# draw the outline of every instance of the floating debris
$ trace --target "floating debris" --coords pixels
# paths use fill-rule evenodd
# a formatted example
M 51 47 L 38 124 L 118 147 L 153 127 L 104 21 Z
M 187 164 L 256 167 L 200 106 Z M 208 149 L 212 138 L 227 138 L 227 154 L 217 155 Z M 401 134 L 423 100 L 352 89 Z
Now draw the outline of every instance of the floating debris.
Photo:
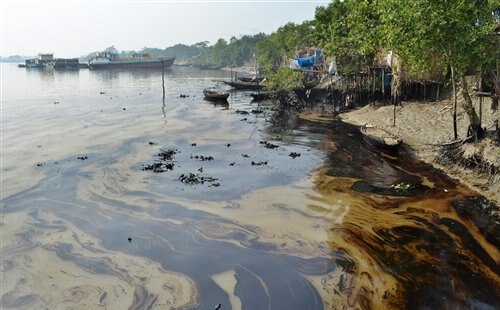
M 197 156 L 192 156 L 189 158 L 194 159 L 192 158 L 202 161 L 209 161 L 214 160 L 214 157 L 212 156 L 196 155 Z
M 240 154 L 243 156 L 241 157 L 248 158 L 249 158 L 249 155 L 245 154 Z
M 152 171 L 156 173 L 161 173 L 166 172 L 170 170 L 173 170 L 175 165 L 172 161 L 174 157 L 174 155 L 180 152 L 176 149 L 171 149 L 167 150 L 161 150 L 161 151 L 157 156 L 159 157 L 159 161 L 152 164 L 147 165 L 143 165 L 142 171 Z
M 230 166 L 234 166 L 235 164 L 235 162 L 233 162 L 228 165 Z
M 196 143 L 191 143 L 191 146 L 196 146 L 198 144 Z
M 264 113 L 264 110 L 260 109 L 255 109 L 251 111 L 251 113 L 256 114 L 260 114 Z
M 101 96 L 102 95 L 106 93 L 104 91 L 100 91 Z
M 217 178 L 201 176 L 197 174 L 191 173 L 187 174 L 183 174 L 179 176 L 178 180 L 185 184 L 193 185 L 200 184 L 204 184 L 205 182 L 210 183 L 212 183 L 218 180 Z M 220 185 L 221 184 L 217 185 L 220 186 Z
M 240 121 L 247 121 L 247 118 L 242 118 L 244 119 L 240 119 Z
M 266 165 L 267 165 L 268 162 L 267 161 L 253 162 L 252 160 L 251 164 L 255 166 Z
M 263 144 L 264 144 L 265 147 L 269 149 L 279 148 L 278 147 L 280 146 L 271 143 L 267 141 L 261 141 L 258 143 Z
M 161 150 L 161 152 L 157 155 L 159 156 L 161 160 L 173 160 L 174 155 L 180 152 L 176 149 L 169 149 L 167 150 Z
M 132 242 L 132 238 L 130 237 L 128 237 L 128 242 L 131 243 Z
M 151 171 L 151 170 L 156 173 L 161 173 L 165 172 L 169 170 L 173 170 L 175 165 L 173 164 L 175 163 L 165 163 L 157 162 L 152 164 L 144 166 L 143 166 L 142 170 L 145 171 Z
M 83 156 L 81 157 L 77 157 L 77 159 L 79 159 L 83 161 L 84 160 L 88 159 L 88 157 L 87 156 Z
M 232 145 L 228 143 L 226 146 L 229 147 Z
M 234 112 L 238 113 L 236 114 L 247 115 L 250 113 L 248 112 L 243 110 L 239 110 L 239 109 Z
M 150 145 L 156 145 L 156 143 L 150 141 L 149 144 Z
M 299 157 L 302 155 L 300 153 L 292 152 L 288 155 L 293 158 Z

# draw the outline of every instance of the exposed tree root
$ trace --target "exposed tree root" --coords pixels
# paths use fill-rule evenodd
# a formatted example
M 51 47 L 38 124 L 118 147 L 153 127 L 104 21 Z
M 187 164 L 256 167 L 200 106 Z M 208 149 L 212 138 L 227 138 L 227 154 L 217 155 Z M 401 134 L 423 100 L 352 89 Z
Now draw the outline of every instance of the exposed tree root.
M 443 145 L 440 146 L 440 151 L 438 157 L 437 155 L 434 161 L 442 165 L 456 165 L 483 175 L 487 177 L 489 184 L 494 184 L 500 181 L 500 166 L 498 161 L 492 161 L 484 151 L 484 141 L 478 144 L 472 143 L 465 143 L 467 139 Z

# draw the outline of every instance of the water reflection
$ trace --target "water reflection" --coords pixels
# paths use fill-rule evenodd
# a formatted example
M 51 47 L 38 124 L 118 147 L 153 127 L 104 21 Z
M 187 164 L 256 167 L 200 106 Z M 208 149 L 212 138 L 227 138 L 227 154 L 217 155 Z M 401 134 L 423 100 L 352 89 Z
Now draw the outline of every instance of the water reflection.
M 115 68 L 117 69 L 101 70 L 89 70 L 90 75 L 94 78 L 103 82 L 108 83 L 116 79 L 126 79 L 131 81 L 148 80 L 159 77 L 161 81 L 162 71 L 154 68 L 148 69 L 136 69 L 132 70 L 122 69 Z M 170 76 L 174 73 L 172 70 L 167 68 L 165 71 L 165 76 Z

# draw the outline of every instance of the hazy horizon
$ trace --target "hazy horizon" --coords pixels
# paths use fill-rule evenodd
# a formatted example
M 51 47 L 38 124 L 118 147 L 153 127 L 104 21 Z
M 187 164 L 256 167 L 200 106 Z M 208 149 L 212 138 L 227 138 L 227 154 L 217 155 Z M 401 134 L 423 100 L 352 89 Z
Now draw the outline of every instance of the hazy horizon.
M 32 56 L 41 53 L 52 53 L 57 57 L 77 57 L 112 46 L 120 50 L 139 50 L 145 47 L 164 48 L 178 44 L 190 45 L 207 40 L 211 46 L 220 38 L 228 40 L 233 36 L 238 38 L 244 35 L 252 35 L 261 32 L 269 34 L 289 22 L 298 23 L 313 19 L 316 6 L 325 5 L 330 1 L 149 1 L 38 1 L 8 1 L 1 1 L 1 56 L 21 55 Z

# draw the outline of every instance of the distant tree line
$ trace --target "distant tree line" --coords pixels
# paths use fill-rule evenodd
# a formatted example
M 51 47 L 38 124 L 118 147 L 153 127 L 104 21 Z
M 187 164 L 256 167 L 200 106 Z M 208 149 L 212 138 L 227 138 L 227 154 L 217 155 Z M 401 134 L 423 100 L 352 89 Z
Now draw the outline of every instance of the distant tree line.
M 30 58 L 29 56 L 19 55 L 12 55 L 10 56 L 0 56 L 0 62 L 17 63 L 23 63 L 26 59 Z

